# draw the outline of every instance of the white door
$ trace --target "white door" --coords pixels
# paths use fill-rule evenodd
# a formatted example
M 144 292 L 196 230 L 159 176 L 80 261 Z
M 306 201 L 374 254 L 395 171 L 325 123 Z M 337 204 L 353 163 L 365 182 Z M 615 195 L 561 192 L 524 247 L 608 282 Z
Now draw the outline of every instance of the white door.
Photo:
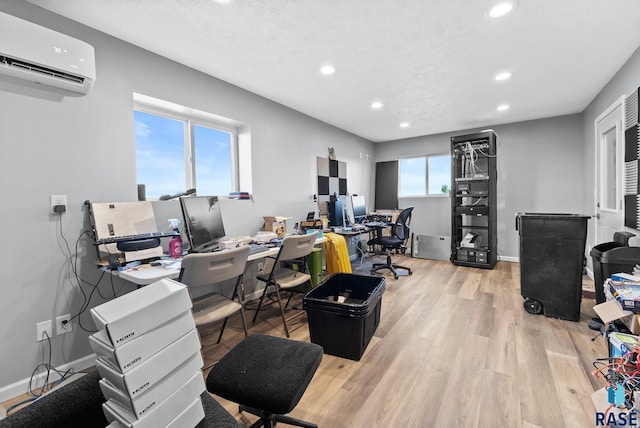
M 623 195 L 623 176 L 624 146 L 623 117 L 624 95 L 595 120 L 596 160 L 596 223 L 595 244 L 612 241 L 614 232 L 623 230 L 624 224 Z

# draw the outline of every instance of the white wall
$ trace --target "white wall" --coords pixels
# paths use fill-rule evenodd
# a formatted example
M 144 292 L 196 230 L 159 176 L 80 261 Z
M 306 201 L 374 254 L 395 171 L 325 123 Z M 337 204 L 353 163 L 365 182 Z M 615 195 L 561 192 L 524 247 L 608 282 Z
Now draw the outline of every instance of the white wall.
M 327 146 L 335 147 L 338 159 L 348 163 L 349 192 L 368 195 L 373 172 L 371 164 L 360 159 L 360 153 L 373 154 L 372 143 L 258 96 L 58 16 L 25 2 L 2 2 L 0 10 L 81 39 L 93 45 L 96 51 L 97 79 L 89 96 L 68 96 L 7 77 L 0 78 L 0 121 L 2 152 L 0 159 L 0 189 L 5 198 L 0 211 L 0 222 L 4 229 L 0 254 L 4 266 L 0 271 L 0 366 L 0 401 L 14 394 L 11 385 L 26 380 L 41 361 L 44 342 L 35 343 L 35 323 L 68 313 L 76 314 L 84 304 L 84 297 L 70 270 L 68 251 L 77 256 L 79 273 L 88 282 L 96 284 L 102 274 L 96 269 L 94 248 L 84 232 L 90 228 L 84 202 L 134 201 L 137 197 L 132 103 L 134 91 L 240 121 L 251 126 L 254 212 L 260 215 L 285 215 L 300 220 L 313 208 L 312 195 L 316 192 L 316 156 L 327 156 Z M 72 333 L 52 338 L 52 364 L 58 367 L 91 354 L 87 335 L 75 320 Z M 90 307 L 112 297 L 114 288 L 120 294 L 132 290 L 133 286 L 105 275 L 91 299 Z M 49 197 L 52 193 L 68 195 L 68 213 L 59 218 L 49 213 Z M 91 331 L 94 327 L 87 312 L 81 318 L 83 327 Z M 85 284 L 82 288 L 88 297 L 93 288 Z M 235 224 L 228 229 L 235 234 L 242 228 Z M 255 223 L 246 226 L 255 231 Z

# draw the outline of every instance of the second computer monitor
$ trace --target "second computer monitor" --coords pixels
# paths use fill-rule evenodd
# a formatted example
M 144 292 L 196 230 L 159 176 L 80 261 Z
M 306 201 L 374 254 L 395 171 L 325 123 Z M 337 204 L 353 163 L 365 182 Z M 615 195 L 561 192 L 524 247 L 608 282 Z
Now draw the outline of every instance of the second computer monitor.
M 351 199 L 351 203 L 353 211 L 354 221 L 356 223 L 362 223 L 366 218 L 367 214 L 367 210 L 365 201 L 365 197 L 362 195 L 353 196 L 352 194 Z

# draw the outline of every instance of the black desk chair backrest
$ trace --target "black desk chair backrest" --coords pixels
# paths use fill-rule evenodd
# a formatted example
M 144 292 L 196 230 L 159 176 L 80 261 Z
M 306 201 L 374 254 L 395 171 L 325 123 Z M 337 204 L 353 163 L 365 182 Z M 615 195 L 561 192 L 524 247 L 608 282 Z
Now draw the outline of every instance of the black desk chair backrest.
M 400 240 L 403 243 L 400 245 L 405 245 L 406 241 L 409 236 L 409 226 L 411 221 L 412 213 L 414 207 L 408 207 L 401 212 L 398 216 L 395 223 L 391 229 L 392 236 Z
M 386 254 L 386 261 L 382 263 L 373 263 L 371 271 L 372 274 L 379 270 L 386 269 L 390 270 L 393 274 L 396 280 L 399 275 L 398 269 L 406 270 L 410 274 L 412 273 L 411 269 L 407 267 L 392 263 L 390 250 L 394 249 L 404 254 L 406 250 L 406 241 L 409 236 L 409 226 L 414 206 L 404 209 L 398 216 L 395 222 L 391 224 L 391 236 L 386 236 L 379 234 L 373 240 L 369 241 L 369 245 L 380 246 Z

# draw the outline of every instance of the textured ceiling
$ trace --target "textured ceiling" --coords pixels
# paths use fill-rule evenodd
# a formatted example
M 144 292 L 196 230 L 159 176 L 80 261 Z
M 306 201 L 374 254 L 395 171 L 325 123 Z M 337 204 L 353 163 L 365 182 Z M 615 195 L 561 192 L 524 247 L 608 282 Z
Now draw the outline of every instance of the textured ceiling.
M 30 2 L 265 97 L 370 140 L 378 142 L 581 112 L 640 45 L 640 0 L 520 0 L 516 9 L 508 16 L 488 21 L 484 13 L 495 1 L 482 0 L 234 0 L 225 5 L 209 0 L 29 0 Z M 321 76 L 318 68 L 328 62 L 338 69 L 333 76 Z M 493 75 L 506 69 L 514 74 L 509 81 L 496 82 Z M 385 105 L 377 111 L 370 108 L 372 101 L 380 101 Z M 511 109 L 500 112 L 495 107 L 506 102 Z M 400 122 L 409 122 L 409 128 L 399 128 Z

